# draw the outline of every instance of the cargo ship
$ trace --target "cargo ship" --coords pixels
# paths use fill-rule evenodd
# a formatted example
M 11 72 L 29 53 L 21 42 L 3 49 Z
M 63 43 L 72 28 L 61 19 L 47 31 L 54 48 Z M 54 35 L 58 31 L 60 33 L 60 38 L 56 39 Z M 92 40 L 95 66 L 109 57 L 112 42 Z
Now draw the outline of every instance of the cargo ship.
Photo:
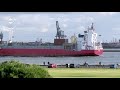
M 3 34 L 1 31 L 0 36 L 0 56 L 16 56 L 33 57 L 40 56 L 49 57 L 66 56 L 98 56 L 102 54 L 103 53 L 103 49 L 102 46 L 101 41 L 98 40 L 98 35 L 95 31 L 93 24 L 84 31 L 84 34 L 77 33 L 79 34 L 76 37 L 75 35 L 71 36 L 71 42 L 68 40 L 66 35 L 64 35 L 64 31 L 60 29 L 58 21 L 56 21 L 56 26 L 57 30 L 56 30 L 57 32 L 55 36 L 54 41 L 53 43 L 48 42 L 42 43 L 41 41 L 29 42 L 14 42 L 10 40 L 8 42 L 3 40 Z

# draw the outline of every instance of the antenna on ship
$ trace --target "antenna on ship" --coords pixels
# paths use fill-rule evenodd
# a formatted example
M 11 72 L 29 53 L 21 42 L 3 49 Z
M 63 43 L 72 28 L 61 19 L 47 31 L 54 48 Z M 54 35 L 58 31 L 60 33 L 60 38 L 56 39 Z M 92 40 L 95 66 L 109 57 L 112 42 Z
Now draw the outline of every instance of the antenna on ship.
M 57 31 L 56 38 L 60 38 L 59 39 L 63 38 L 63 40 L 65 36 L 66 38 L 66 35 L 64 35 L 64 31 L 63 31 L 60 29 L 58 21 L 56 21 L 56 25 Z
M 93 24 L 92 22 L 91 29 L 93 29 Z
M 93 24 L 95 23 L 92 23 L 91 27 L 91 31 L 92 29 L 94 32 L 94 28 Z
M 91 27 L 88 26 L 88 33 L 89 31 L 89 30 L 93 30 L 94 32 L 95 28 L 94 30 L 94 25 L 93 24 L 95 23 L 92 23 Z

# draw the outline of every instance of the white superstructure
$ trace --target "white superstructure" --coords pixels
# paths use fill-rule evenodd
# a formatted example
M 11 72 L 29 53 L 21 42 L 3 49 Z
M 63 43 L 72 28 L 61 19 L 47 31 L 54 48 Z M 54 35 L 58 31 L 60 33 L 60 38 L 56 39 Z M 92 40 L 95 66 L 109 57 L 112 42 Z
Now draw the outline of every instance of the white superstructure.
M 78 52 L 80 50 L 96 50 L 103 49 L 102 46 L 101 41 L 98 41 L 97 39 L 98 35 L 95 31 L 94 27 L 93 26 L 93 22 L 90 28 L 88 26 L 88 30 L 86 31 L 84 31 L 84 35 L 79 34 L 77 40 L 77 48 Z

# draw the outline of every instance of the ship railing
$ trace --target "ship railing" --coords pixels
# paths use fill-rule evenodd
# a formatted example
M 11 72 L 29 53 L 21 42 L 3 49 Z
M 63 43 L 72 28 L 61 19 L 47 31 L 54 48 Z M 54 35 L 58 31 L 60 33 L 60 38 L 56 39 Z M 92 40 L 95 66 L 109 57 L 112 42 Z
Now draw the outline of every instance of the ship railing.
M 26 46 L 28 45 L 24 46 L 26 45 L 22 46 L 19 45 L 9 46 L 6 45 L 2 47 L 7 48 L 33 48 L 40 49 L 38 48 L 43 49 L 64 49 L 64 47 L 62 46 Z
M 101 44 L 102 43 L 99 42 L 95 43 L 95 46 L 101 46 Z

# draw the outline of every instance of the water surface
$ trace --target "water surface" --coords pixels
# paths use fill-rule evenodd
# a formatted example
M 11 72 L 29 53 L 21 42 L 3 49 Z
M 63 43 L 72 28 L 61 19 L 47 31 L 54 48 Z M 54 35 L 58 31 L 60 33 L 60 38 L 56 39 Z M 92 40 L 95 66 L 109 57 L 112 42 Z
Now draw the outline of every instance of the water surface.
M 86 62 L 91 65 L 94 64 L 98 64 L 100 62 L 105 65 L 108 64 L 118 64 L 116 63 L 120 64 L 120 52 L 105 52 L 100 56 L 89 56 L 75 57 L 16 57 L 10 56 L 0 57 L 0 62 L 8 61 L 13 60 L 19 61 L 23 63 L 32 64 L 43 64 L 44 61 L 47 65 L 48 62 L 52 63 L 61 64 L 73 63 L 76 64 L 84 64 L 82 63 Z

